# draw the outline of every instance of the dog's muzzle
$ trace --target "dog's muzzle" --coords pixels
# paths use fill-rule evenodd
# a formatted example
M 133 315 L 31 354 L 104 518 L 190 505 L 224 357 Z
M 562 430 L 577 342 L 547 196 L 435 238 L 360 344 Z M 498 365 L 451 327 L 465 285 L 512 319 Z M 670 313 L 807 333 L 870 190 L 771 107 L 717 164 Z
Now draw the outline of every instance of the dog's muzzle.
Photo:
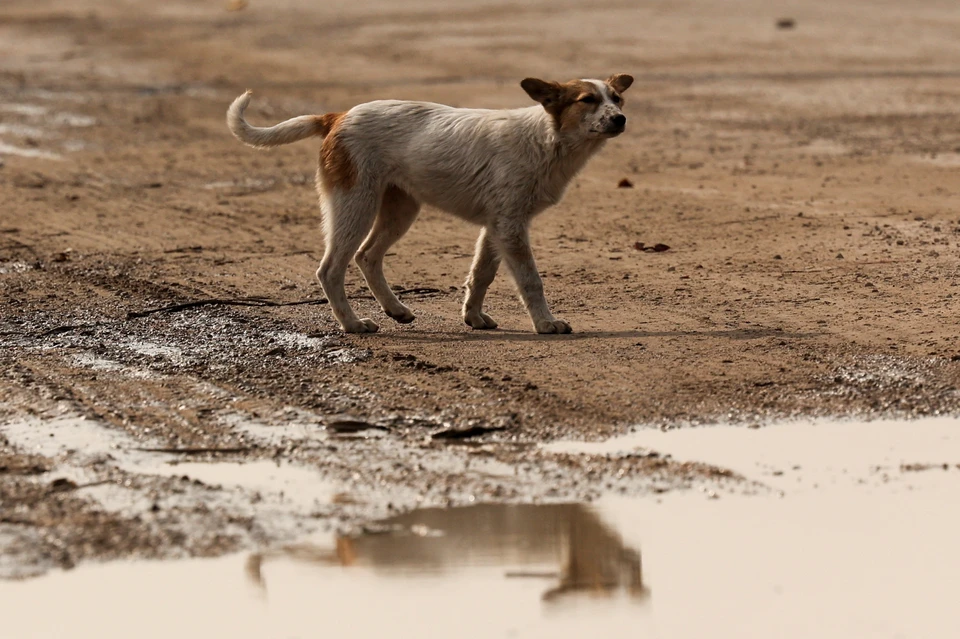
M 616 136 L 624 132 L 626 123 L 626 117 L 621 114 L 617 114 L 609 119 L 604 131 L 605 134 L 611 136 Z

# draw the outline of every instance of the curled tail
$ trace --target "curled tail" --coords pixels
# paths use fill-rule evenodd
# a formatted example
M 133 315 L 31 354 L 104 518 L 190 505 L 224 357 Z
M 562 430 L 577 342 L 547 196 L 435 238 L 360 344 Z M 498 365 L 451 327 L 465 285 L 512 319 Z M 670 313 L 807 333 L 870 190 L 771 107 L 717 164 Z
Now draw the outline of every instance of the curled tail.
M 313 136 L 326 136 L 330 129 L 330 118 L 326 116 L 306 115 L 295 117 L 271 127 L 255 127 L 248 124 L 243 116 L 245 110 L 251 99 L 252 91 L 247 91 L 233 101 L 227 112 L 227 124 L 230 130 L 237 139 L 250 146 L 261 148 L 289 144 Z

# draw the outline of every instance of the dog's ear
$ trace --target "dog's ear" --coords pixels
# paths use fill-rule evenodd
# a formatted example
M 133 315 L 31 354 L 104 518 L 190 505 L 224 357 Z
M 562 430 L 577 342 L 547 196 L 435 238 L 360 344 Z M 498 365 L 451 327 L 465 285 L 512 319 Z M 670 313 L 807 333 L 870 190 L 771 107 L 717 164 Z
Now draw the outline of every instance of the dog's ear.
M 634 78 L 628 74 L 616 74 L 609 77 L 606 82 L 618 92 L 622 93 L 628 89 L 632 85 Z
M 561 92 L 561 88 L 559 84 L 555 82 L 550 82 L 534 78 L 526 78 L 521 82 L 521 86 L 530 97 L 544 106 L 548 107 L 556 103 L 559 99 Z

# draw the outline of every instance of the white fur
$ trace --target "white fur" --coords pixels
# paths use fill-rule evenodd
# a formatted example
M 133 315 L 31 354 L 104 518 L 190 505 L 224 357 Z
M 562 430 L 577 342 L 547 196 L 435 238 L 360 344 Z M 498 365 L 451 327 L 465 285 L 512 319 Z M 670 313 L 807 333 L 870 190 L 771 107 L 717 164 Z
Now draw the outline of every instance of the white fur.
M 347 301 L 343 286 L 346 269 L 353 254 L 383 311 L 404 324 L 415 319 L 411 311 L 396 298 L 383 276 L 382 259 L 388 248 L 410 228 L 423 202 L 483 227 L 466 285 L 467 293 L 462 312 L 464 321 L 474 329 L 495 328 L 497 324 L 482 311 L 483 298 L 503 259 L 507 263 L 536 331 L 543 333 L 570 333 L 570 326 L 550 313 L 530 246 L 528 229 L 531 218 L 560 200 L 569 182 L 611 135 L 609 118 L 621 112 L 602 81 L 585 81 L 595 83 L 604 102 L 572 130 L 559 130 L 551 115 L 540 105 L 510 110 L 488 110 L 457 108 L 432 103 L 386 100 L 361 104 L 348 111 L 339 124 L 337 142 L 346 149 L 355 169 L 356 182 L 349 188 L 323 186 L 322 174 L 318 175 L 327 249 L 317 274 L 340 326 L 347 332 L 373 332 L 379 327 L 370 319 L 358 319 Z M 255 147 L 274 146 L 323 133 L 316 116 L 301 116 L 268 128 L 251 127 L 242 117 L 249 100 L 249 92 L 236 99 L 228 111 L 228 126 L 238 139 Z
M 251 126 L 244 120 L 244 112 L 250 101 L 252 92 L 248 91 L 234 100 L 228 110 L 227 117 L 228 126 L 234 136 L 250 146 L 261 148 L 292 143 L 311 136 L 316 135 L 320 132 L 316 116 L 299 116 L 286 121 L 272 127 L 260 128 Z

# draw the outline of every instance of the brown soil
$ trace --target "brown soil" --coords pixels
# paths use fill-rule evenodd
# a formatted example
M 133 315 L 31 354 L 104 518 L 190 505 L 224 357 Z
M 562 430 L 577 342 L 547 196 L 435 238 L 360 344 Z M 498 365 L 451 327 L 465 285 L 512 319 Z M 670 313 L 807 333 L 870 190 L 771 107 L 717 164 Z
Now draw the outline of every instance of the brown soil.
M 720 472 L 653 457 L 587 459 L 541 453 L 535 444 L 557 438 L 601 438 L 636 424 L 767 419 L 808 414 L 925 414 L 960 410 L 957 279 L 960 249 L 957 179 L 960 157 L 960 17 L 953 3 L 812 2 L 794 15 L 794 29 L 777 29 L 782 12 L 761 1 L 634 4 L 444 2 L 258 3 L 236 12 L 219 3 L 6 0 L 0 20 L 0 337 L 0 409 L 5 420 L 80 414 L 155 447 L 190 449 L 202 459 L 284 458 L 316 466 L 351 495 L 313 517 L 324 525 L 346 525 L 398 508 L 475 500 L 584 499 L 604 490 L 643 491 Z M 638 79 L 627 95 L 628 130 L 588 166 L 561 203 L 534 223 L 535 251 L 553 311 L 575 327 L 572 336 L 536 336 L 504 272 L 487 295 L 499 331 L 473 333 L 458 316 L 476 229 L 429 209 L 387 259 L 388 276 L 418 319 L 403 327 L 382 316 L 355 269 L 347 279 L 356 306 L 382 324 L 376 335 L 339 335 L 313 275 L 323 250 L 313 180 L 316 145 L 308 142 L 261 153 L 243 147 L 225 130 L 224 109 L 244 88 L 257 91 L 248 117 L 259 125 L 302 114 L 340 111 L 372 98 L 406 98 L 491 108 L 527 105 L 518 81 L 529 74 L 559 79 L 630 71 Z M 238 516 L 229 539 L 218 536 L 223 514 L 156 517 L 133 506 L 108 512 L 74 490 L 51 490 L 59 460 L 31 454 L 0 429 L 0 534 L 62 566 L 84 557 L 216 552 L 279 537 Z M 284 438 L 253 444 L 231 426 L 230 414 L 278 426 L 299 418 L 317 426 L 319 447 Z M 141 479 L 101 463 L 87 469 L 103 481 L 128 482 L 139 495 L 170 493 L 177 480 Z M 507 477 L 463 472 L 473 458 L 500 461 L 514 470 Z M 468 439 L 430 437 L 441 431 L 471 427 L 500 428 Z M 333 423 L 342 413 L 380 428 L 345 434 L 362 426 Z

